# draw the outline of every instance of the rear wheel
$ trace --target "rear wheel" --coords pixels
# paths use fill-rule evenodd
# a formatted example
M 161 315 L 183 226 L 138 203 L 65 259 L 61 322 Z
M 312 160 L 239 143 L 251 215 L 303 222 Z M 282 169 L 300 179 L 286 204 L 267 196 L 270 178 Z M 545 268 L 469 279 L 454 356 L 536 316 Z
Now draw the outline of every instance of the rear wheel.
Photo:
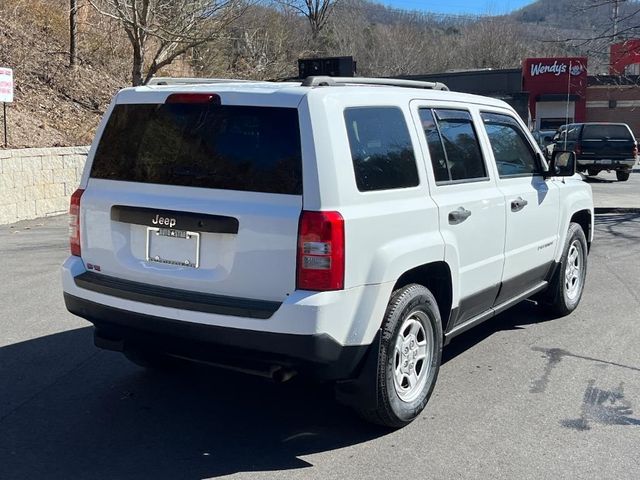
M 597 176 L 600 170 L 592 169 L 591 168 L 587 170 L 589 176 Z
M 587 269 L 587 243 L 585 235 L 580 225 L 576 223 L 571 223 L 568 230 L 567 239 L 561 260 L 548 289 L 539 296 L 543 306 L 553 315 L 562 316 L 568 315 L 578 306 L 583 292 Z
M 443 339 L 440 315 L 435 299 L 428 289 L 418 284 L 411 284 L 394 292 L 387 308 L 381 331 L 381 340 L 377 372 L 377 408 L 370 410 L 359 410 L 360 415 L 369 421 L 393 428 L 399 428 L 409 423 L 419 415 L 426 405 L 435 385 L 440 365 Z
M 630 172 L 628 170 L 626 171 L 617 170 L 616 173 L 616 177 L 618 181 L 626 181 L 628 180 L 630 176 Z

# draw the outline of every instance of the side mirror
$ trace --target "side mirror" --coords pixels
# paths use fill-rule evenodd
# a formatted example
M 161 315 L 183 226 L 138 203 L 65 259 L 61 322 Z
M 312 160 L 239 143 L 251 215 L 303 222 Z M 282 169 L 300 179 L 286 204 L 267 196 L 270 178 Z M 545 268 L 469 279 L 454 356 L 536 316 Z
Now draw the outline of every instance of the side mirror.
M 548 176 L 554 176 L 569 177 L 575 175 L 576 171 L 576 157 L 575 152 L 558 150 L 552 153 L 549 167 Z

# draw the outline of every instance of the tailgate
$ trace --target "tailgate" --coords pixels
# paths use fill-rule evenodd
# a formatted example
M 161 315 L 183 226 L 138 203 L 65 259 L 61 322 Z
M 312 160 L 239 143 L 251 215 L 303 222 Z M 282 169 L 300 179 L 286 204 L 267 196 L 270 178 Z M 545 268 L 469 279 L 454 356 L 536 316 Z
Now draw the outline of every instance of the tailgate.
M 628 129 L 625 125 L 585 125 L 582 134 L 582 155 L 584 158 L 605 159 L 624 159 L 633 158 L 634 152 L 635 141 Z
M 98 145 L 81 205 L 82 257 L 87 266 L 103 275 L 146 284 L 189 291 L 280 302 L 295 289 L 297 232 L 302 203 L 301 153 L 297 111 L 293 108 L 238 106 L 222 106 L 218 104 L 177 103 L 173 104 L 138 104 L 116 105 Z

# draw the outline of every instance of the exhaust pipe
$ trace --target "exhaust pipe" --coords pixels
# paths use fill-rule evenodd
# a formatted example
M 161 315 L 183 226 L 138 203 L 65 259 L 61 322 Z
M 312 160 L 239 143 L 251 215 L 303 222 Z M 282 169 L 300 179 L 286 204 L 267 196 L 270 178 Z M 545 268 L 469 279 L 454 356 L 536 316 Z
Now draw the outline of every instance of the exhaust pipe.
M 175 357 L 190 361 L 191 362 L 207 365 L 222 369 L 234 371 L 270 379 L 276 383 L 283 383 L 288 381 L 292 378 L 297 375 L 297 371 L 287 367 L 272 365 L 267 368 L 262 369 L 250 368 L 238 365 L 201 360 L 185 357 L 178 355 L 174 355 Z
M 279 383 L 283 383 L 288 381 L 294 377 L 298 373 L 294 370 L 289 368 L 281 367 L 275 367 L 274 370 L 272 366 L 272 373 L 271 377 L 274 382 Z

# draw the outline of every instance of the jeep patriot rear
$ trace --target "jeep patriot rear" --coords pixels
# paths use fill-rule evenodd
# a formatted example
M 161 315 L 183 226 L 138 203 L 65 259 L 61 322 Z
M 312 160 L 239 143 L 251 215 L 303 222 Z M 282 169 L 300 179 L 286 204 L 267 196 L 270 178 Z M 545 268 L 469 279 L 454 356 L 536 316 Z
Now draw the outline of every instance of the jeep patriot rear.
M 593 234 L 593 206 L 590 188 L 575 174 L 575 155 L 556 151 L 550 167 L 515 111 L 500 100 L 444 91 L 438 84 L 385 81 L 399 85 L 377 85 L 381 80 L 310 78 L 301 83 L 167 80 L 118 92 L 99 127 L 80 184 L 71 201 L 71 255 L 61 268 L 67 310 L 94 323 L 96 346 L 121 351 L 138 364 L 157 365 L 178 356 L 286 379 L 298 371 L 335 383 L 338 397 L 373 422 L 399 428 L 414 419 L 427 403 L 437 378 L 443 345 L 458 334 L 534 294 L 541 305 L 561 316 L 570 313 L 579 303 L 585 280 L 588 248 Z

